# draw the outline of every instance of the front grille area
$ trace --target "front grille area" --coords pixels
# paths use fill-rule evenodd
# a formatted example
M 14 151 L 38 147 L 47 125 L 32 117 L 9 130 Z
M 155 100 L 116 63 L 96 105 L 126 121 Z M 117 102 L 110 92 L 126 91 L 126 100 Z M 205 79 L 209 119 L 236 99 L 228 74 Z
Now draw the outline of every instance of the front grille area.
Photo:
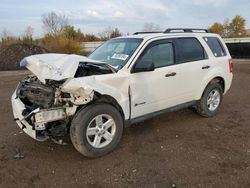
M 33 82 L 21 81 L 18 86 L 17 91 L 17 97 L 19 97 L 22 102 L 27 106 L 33 109 L 40 107 L 42 109 L 48 108 L 52 106 L 54 102 L 54 89 L 51 87 L 43 84 L 39 82 Z

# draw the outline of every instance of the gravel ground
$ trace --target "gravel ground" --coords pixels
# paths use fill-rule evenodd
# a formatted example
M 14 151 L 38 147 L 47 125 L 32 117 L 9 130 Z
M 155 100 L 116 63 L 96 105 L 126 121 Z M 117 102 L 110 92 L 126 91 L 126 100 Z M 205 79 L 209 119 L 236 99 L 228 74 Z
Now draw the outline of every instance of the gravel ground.
M 172 113 L 165 114 L 126 129 L 121 142 L 114 152 L 101 158 L 95 159 L 88 159 L 80 155 L 73 147 L 68 138 L 66 138 L 67 146 L 56 145 L 50 141 L 40 142 L 33 140 L 19 129 L 13 119 L 10 103 L 10 97 L 20 79 L 24 77 L 24 72 L 0 72 L 0 96 L 1 100 L 0 107 L 0 187 L 82 187 L 96 188 L 103 187 L 150 187 L 168 188 L 175 187 L 180 188 L 184 187 L 235 188 L 250 188 L 250 84 L 250 61 L 235 61 L 234 68 L 234 78 L 232 88 L 224 98 L 223 104 L 218 115 L 213 118 L 203 118 L 187 109 Z M 13 159 L 17 147 L 25 157 L 20 160 Z

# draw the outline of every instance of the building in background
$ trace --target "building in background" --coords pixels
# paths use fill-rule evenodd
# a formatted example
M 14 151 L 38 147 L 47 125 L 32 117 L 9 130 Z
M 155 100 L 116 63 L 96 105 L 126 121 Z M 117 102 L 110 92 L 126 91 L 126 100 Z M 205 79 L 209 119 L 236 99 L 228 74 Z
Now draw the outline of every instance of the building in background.
M 246 29 L 246 33 L 248 37 L 249 36 L 250 38 L 250 29 Z
M 97 42 L 81 42 L 82 50 L 83 51 L 87 54 L 90 54 L 91 53 L 97 48 L 105 42 L 99 41 Z

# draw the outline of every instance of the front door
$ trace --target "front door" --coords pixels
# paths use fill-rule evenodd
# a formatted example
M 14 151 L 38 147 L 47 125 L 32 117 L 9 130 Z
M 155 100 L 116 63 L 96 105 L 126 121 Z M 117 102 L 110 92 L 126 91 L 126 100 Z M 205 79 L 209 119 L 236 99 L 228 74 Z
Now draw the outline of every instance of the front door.
M 155 67 L 154 71 L 134 73 L 130 74 L 131 100 L 131 118 L 137 117 L 157 111 L 161 110 L 168 107 L 178 98 L 177 91 L 177 85 L 175 78 L 177 74 L 177 66 L 174 65 L 174 54 L 173 43 L 169 40 L 158 40 L 160 41 L 155 41 L 149 44 L 147 48 L 143 52 L 137 61 L 146 62 L 153 62 Z

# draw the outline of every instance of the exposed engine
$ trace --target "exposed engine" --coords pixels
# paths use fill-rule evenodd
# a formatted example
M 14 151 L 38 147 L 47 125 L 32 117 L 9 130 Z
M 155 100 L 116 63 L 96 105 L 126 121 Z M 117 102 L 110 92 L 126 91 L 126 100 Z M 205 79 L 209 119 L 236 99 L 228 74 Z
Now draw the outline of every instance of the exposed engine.
M 80 63 L 76 72 L 75 77 L 81 77 L 94 75 L 109 74 L 114 72 L 113 70 L 106 66 L 102 64 L 85 63 Z
M 76 109 L 73 104 L 69 104 L 69 98 L 72 96 L 69 94 L 60 92 L 60 87 L 63 82 L 49 80 L 44 84 L 38 80 L 36 76 L 30 76 L 20 82 L 16 91 L 17 96 L 25 105 L 26 109 L 21 113 L 25 116 L 25 120 L 31 124 L 33 124 L 35 129 L 38 131 L 41 137 L 54 136 L 62 136 L 66 134 L 67 130 L 67 123 L 69 120 L 68 116 L 72 115 Z M 32 114 L 32 111 L 39 108 L 39 112 L 37 112 Z M 67 99 L 67 102 L 63 100 L 63 99 Z
M 57 106 L 61 106 L 67 104 L 65 103 L 70 103 L 78 105 L 81 99 L 78 95 L 77 97 L 72 96 L 68 93 L 61 93 L 60 87 L 63 83 L 63 81 L 59 81 L 47 80 L 45 85 L 39 81 L 36 76 L 30 76 L 24 80 L 20 81 L 19 85 L 17 89 L 17 95 L 24 104 L 28 107 L 33 110 L 39 107 L 41 109 L 45 109 Z M 90 63 L 80 63 L 75 75 L 75 77 L 82 77 L 87 76 L 104 74 L 108 74 L 113 72 L 109 67 L 103 66 L 98 65 Z M 82 99 L 85 100 L 87 99 Z
M 23 103 L 32 108 L 36 108 L 38 107 L 43 108 L 47 108 L 51 107 L 54 101 L 54 93 L 55 89 L 52 87 L 51 86 L 42 84 L 40 81 L 38 81 L 36 77 L 28 77 L 30 78 L 20 81 L 19 85 L 17 89 L 17 95 L 21 100 Z

